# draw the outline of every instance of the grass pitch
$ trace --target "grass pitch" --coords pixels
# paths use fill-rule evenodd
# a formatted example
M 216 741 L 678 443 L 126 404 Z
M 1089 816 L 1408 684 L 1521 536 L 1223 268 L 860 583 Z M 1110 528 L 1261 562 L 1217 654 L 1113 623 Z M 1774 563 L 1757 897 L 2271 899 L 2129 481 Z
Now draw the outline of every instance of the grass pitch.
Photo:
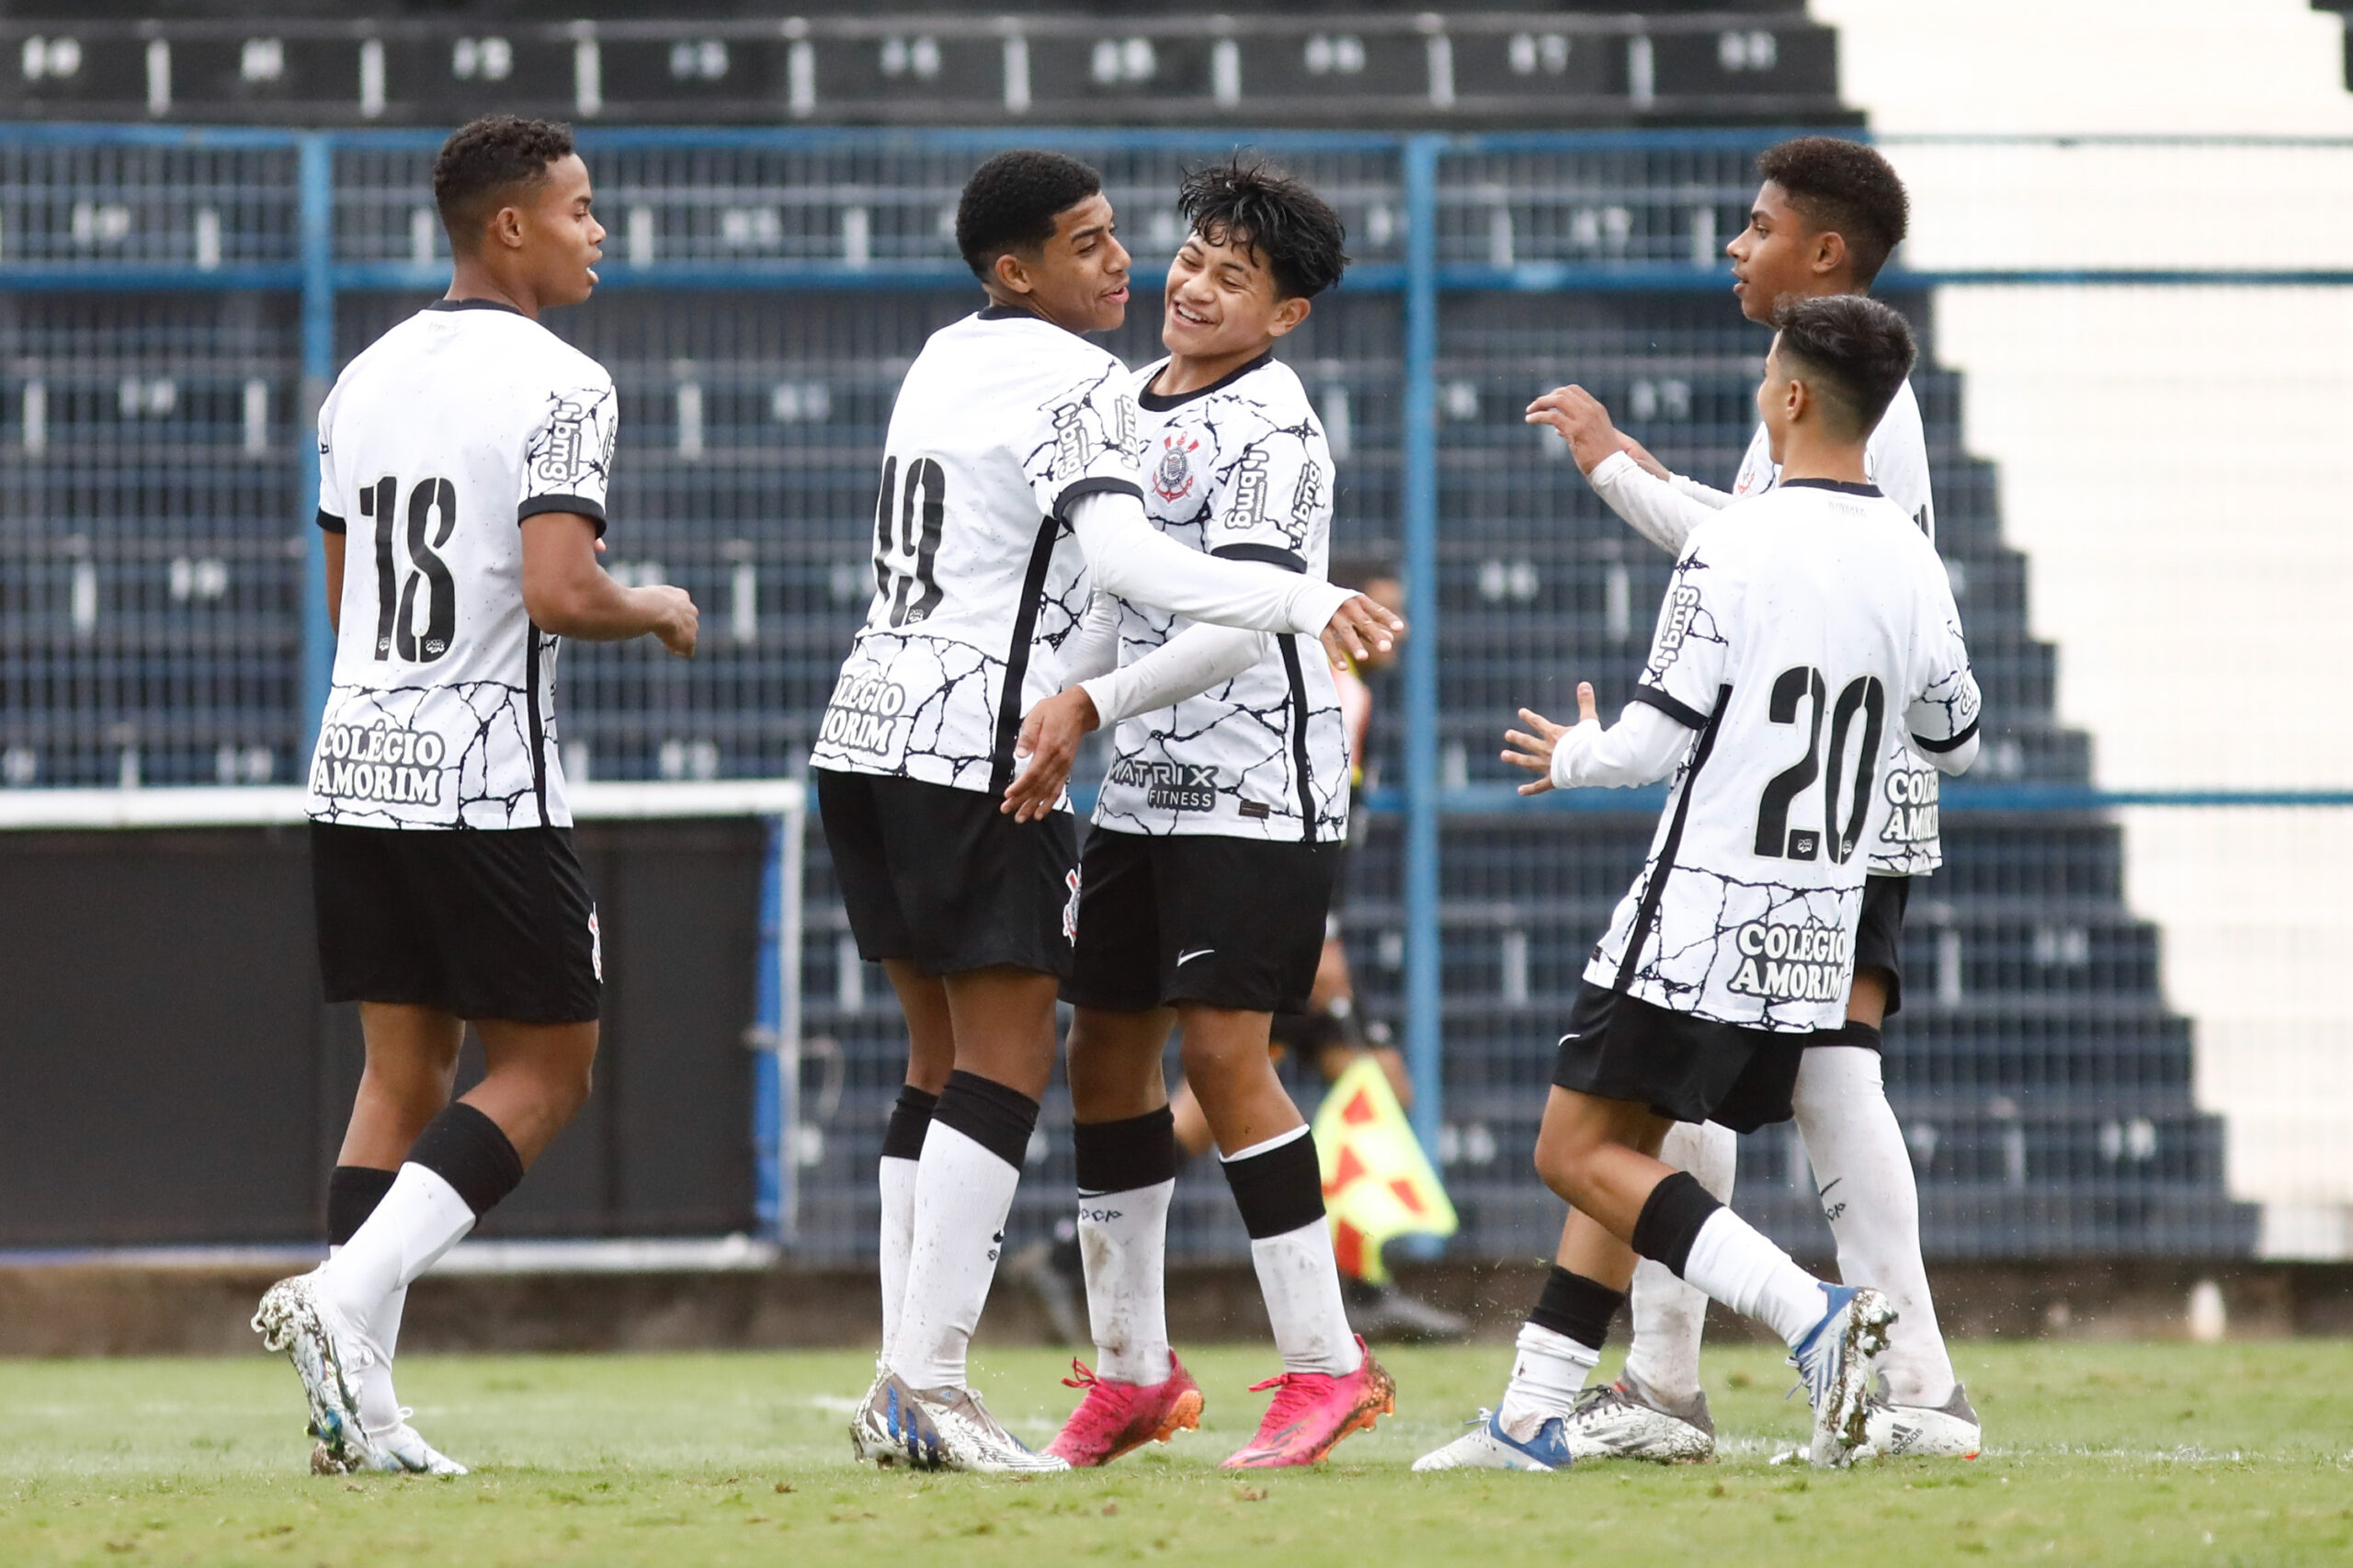
M 1977 1462 L 1909 1460 L 1833 1473 L 1770 1464 L 1771 1454 L 1803 1437 L 1806 1414 L 1776 1355 L 1742 1346 L 1710 1352 L 1707 1377 L 1722 1447 L 1710 1467 L 1597 1464 L 1565 1475 L 1410 1474 L 1406 1466 L 1497 1392 L 1508 1366 L 1506 1346 L 1384 1352 L 1401 1384 L 1399 1413 L 1319 1471 L 1228 1477 L 1215 1464 L 1248 1435 L 1264 1400 L 1243 1387 L 1275 1369 L 1266 1348 L 1203 1348 L 1188 1359 L 1210 1396 L 1204 1429 L 1099 1471 L 1018 1481 L 861 1471 L 849 1461 L 844 1418 L 871 1364 L 857 1353 L 411 1358 L 402 1369 L 421 1430 L 476 1470 L 461 1480 L 309 1478 L 297 1383 L 282 1359 L 0 1362 L 0 1563 L 394 1565 L 908 1563 L 1019 1564 L 1153 1559 L 1319 1564 L 1582 1562 L 1606 1564 L 2044 1562 L 2062 1563 L 2344 1564 L 2353 1552 L 2353 1341 L 2225 1345 L 1966 1345 L 1957 1356 L 1992 1440 Z M 1065 1357 L 997 1348 L 974 1358 L 994 1406 L 1028 1438 L 1042 1442 L 1074 1397 L 1056 1382 Z

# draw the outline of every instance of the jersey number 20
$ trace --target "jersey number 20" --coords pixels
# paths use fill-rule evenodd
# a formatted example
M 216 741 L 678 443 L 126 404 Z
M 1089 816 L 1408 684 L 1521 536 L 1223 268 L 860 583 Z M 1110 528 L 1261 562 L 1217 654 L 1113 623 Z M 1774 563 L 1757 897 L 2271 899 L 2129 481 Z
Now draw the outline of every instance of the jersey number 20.
M 1760 858 L 1813 860 L 1825 846 L 1834 863 L 1848 861 L 1863 831 L 1869 811 L 1885 713 L 1885 688 L 1875 676 L 1859 676 L 1843 688 L 1830 711 L 1831 733 L 1827 756 L 1834 770 L 1845 755 L 1849 732 L 1859 711 L 1864 722 L 1856 758 L 1850 806 L 1842 828 L 1839 808 L 1842 780 L 1833 774 L 1824 790 L 1823 831 L 1788 827 L 1793 800 L 1815 782 L 1822 770 L 1821 742 L 1828 686 L 1823 673 L 1810 666 L 1795 666 L 1782 672 L 1771 687 L 1768 716 L 1772 723 L 1795 725 L 1801 701 L 1810 709 L 1808 747 L 1802 758 L 1768 781 L 1759 800 L 1754 851 Z
M 887 457 L 877 503 L 874 562 L 878 589 L 888 600 L 892 629 L 926 619 L 944 597 L 933 575 L 944 525 L 945 473 L 939 462 L 928 458 L 912 460 L 906 466 L 902 494 L 898 458 Z
M 400 528 L 399 481 L 387 475 L 359 491 L 360 516 L 372 519 L 378 600 L 374 657 L 383 661 L 395 653 L 408 663 L 430 663 L 447 654 L 455 635 L 456 593 L 453 577 L 438 551 L 448 546 L 457 521 L 457 500 L 452 482 L 436 477 L 419 481 L 410 491 L 405 510 L 405 572 L 395 561 L 396 530 Z M 421 638 L 415 626 L 419 596 L 425 599 L 425 628 Z

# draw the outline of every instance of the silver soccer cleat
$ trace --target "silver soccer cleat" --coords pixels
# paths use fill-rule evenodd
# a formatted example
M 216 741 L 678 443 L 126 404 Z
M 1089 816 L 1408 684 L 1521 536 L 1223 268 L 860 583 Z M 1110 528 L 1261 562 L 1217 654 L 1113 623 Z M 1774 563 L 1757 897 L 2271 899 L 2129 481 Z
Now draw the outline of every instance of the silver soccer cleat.
M 1975 1459 L 1982 1449 L 1982 1426 L 1962 1386 L 1957 1383 L 1952 1395 L 1942 1405 L 1931 1407 L 1894 1403 L 1883 1392 L 1869 1400 L 1865 1439 L 1855 1454 L 1856 1460 L 1900 1457 Z
M 1666 1463 L 1703 1463 L 1713 1457 L 1714 1437 L 1711 1417 L 1704 1392 L 1697 1394 L 1689 1404 L 1677 1407 L 1657 1399 L 1631 1379 L 1622 1378 L 1614 1383 L 1588 1389 L 1564 1424 L 1567 1448 L 1579 1461 L 1618 1457 Z
M 978 1394 L 970 1389 L 945 1388 L 915 1392 L 916 1416 L 935 1432 L 939 1449 L 936 1468 L 985 1473 L 1021 1473 L 1063 1471 L 1071 1466 L 1059 1456 L 1032 1450 L 1011 1435 L 984 1406 Z
M 315 1272 L 278 1281 L 265 1294 L 251 1323 L 267 1349 L 287 1354 L 302 1384 L 311 1411 L 310 1431 L 319 1440 L 311 1463 L 315 1474 L 343 1473 L 376 1466 L 358 1415 L 358 1373 L 372 1363 L 377 1353 L 317 1290 Z
M 937 1427 L 919 1415 L 915 1392 L 878 1359 L 874 1379 L 851 1420 L 849 1433 L 857 1460 L 889 1469 L 902 1464 L 919 1469 L 938 1468 L 942 1448 Z
M 1849 1465 L 1864 1444 L 1873 1362 L 1888 1345 L 1887 1328 L 1895 1319 L 1894 1310 L 1876 1289 L 1822 1285 L 1827 1311 L 1789 1358 L 1803 1379 L 1814 1417 L 1809 1457 L 1814 1466 L 1833 1468 Z

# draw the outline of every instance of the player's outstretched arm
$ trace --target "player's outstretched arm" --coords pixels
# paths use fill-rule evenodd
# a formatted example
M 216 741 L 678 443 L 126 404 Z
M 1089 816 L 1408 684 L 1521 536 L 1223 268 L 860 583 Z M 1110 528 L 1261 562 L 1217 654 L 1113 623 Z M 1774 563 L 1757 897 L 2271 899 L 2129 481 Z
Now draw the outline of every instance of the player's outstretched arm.
M 1016 757 L 1026 765 L 1006 790 L 1001 812 L 1024 822 L 1042 818 L 1058 801 L 1084 734 L 1137 714 L 1154 711 L 1222 684 L 1254 665 L 1269 649 L 1269 634 L 1233 627 L 1193 626 L 1136 662 L 1087 678 L 1030 709 L 1016 745 Z
M 1361 594 L 1281 567 L 1205 556 L 1168 539 L 1148 524 L 1140 501 L 1131 493 L 1098 492 L 1079 498 L 1070 508 L 1070 521 L 1098 590 L 1178 614 L 1194 620 L 1256 631 L 1318 635 L 1331 653 L 1358 659 L 1390 650 L 1405 627 L 1403 619 Z
M 1520 795 L 1537 795 L 1556 788 L 1638 786 L 1666 778 L 1688 748 L 1693 732 L 1655 706 L 1641 702 L 1628 703 L 1616 725 L 1605 729 L 1599 724 L 1593 687 L 1582 681 L 1577 687 L 1578 721 L 1574 726 L 1563 726 L 1529 709 L 1518 711 L 1530 732 L 1506 731 L 1503 760 L 1539 777 L 1518 787 Z
M 620 641 L 651 634 L 676 656 L 691 657 L 699 637 L 699 611 L 685 590 L 667 585 L 622 587 L 597 562 L 597 526 L 588 517 L 576 513 L 543 512 L 523 518 L 523 597 L 531 620 L 544 631 L 585 641 Z
M 1542 396 L 1528 405 L 1527 423 L 1552 426 L 1569 446 L 1575 462 L 1601 499 L 1643 537 L 1677 555 L 1694 530 L 1731 498 L 1677 478 L 1639 444 L 1614 427 L 1605 407 L 1586 391 L 1572 384 Z

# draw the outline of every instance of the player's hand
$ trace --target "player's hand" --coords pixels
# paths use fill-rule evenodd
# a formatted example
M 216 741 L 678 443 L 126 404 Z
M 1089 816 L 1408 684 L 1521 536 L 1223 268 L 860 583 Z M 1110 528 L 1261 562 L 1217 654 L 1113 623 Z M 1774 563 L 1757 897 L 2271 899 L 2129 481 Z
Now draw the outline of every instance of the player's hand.
M 1672 472 L 1635 440 L 1620 432 L 1619 437 L 1620 448 L 1643 470 L 1660 480 L 1671 482 L 1673 478 Z
M 671 653 L 681 658 L 692 658 L 698 645 L 699 615 L 698 608 L 686 590 L 665 585 L 650 586 L 638 591 L 655 598 L 656 616 L 652 632 Z
M 1580 472 L 1589 477 L 1596 467 L 1613 453 L 1623 449 L 1625 438 L 1616 430 L 1604 406 L 1583 388 L 1571 384 L 1541 396 L 1527 406 L 1525 423 L 1552 426 L 1568 444 Z
M 1320 635 L 1328 655 L 1335 661 L 1360 662 L 1374 653 L 1390 652 L 1407 629 L 1403 619 L 1368 597 L 1359 593 L 1340 606 Z
M 1508 730 L 1506 735 L 1506 748 L 1500 754 L 1504 761 L 1539 777 L 1518 787 L 1518 794 L 1532 797 L 1554 789 L 1551 775 L 1552 758 L 1561 737 L 1570 733 L 1569 727 L 1557 724 L 1531 710 L 1520 709 L 1518 716 L 1534 733 Z M 1579 725 L 1598 722 L 1594 691 L 1590 683 L 1580 682 L 1577 690 Z
M 1025 718 L 1015 749 L 1016 761 L 1026 763 L 1006 790 L 999 812 L 1023 823 L 1042 820 L 1055 808 L 1073 767 L 1081 739 L 1101 724 L 1097 707 L 1083 687 L 1073 687 L 1035 705 Z

